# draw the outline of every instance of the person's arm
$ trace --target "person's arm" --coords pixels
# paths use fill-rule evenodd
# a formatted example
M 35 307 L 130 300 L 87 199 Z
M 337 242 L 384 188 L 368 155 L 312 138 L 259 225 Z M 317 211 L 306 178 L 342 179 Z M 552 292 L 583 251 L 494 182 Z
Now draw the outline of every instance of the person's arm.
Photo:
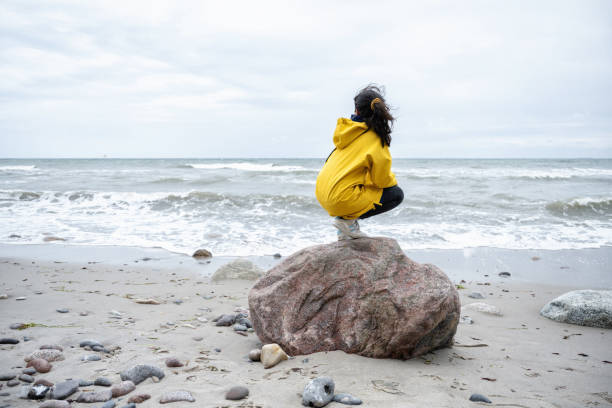
M 388 145 L 381 149 L 380 144 L 377 149 L 369 154 L 370 170 L 370 174 L 372 182 L 376 187 L 383 188 L 391 187 L 398 184 L 394 175 L 391 171 L 392 160 Z

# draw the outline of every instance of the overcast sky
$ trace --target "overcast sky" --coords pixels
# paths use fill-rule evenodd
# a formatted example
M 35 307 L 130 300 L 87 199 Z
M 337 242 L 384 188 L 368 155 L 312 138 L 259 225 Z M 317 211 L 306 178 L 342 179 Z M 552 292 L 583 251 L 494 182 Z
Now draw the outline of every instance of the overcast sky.
M 322 2 L 264 1 L 55 1 L 3 0 L 0 4 L 0 157 L 281 157 L 326 157 L 332 146 L 331 138 L 337 118 L 352 113 L 354 92 L 370 82 L 386 85 L 387 101 L 394 106 L 397 118 L 391 150 L 394 157 L 612 157 L 612 1 L 454 1 L 442 2 L 370 1 Z

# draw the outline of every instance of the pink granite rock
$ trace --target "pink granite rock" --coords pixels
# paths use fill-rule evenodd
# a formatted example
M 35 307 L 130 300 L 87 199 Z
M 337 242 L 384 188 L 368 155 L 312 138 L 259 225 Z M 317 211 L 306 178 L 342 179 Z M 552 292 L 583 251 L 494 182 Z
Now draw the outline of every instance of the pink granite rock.
M 444 347 L 451 346 L 460 316 L 460 301 L 455 286 L 441 270 L 433 265 L 416 263 L 407 258 L 395 240 L 387 238 L 362 238 L 306 248 L 290 256 L 259 279 L 249 293 L 249 305 L 254 329 L 263 343 L 278 343 L 290 356 L 325 351 L 340 350 L 369 357 L 407 359 Z

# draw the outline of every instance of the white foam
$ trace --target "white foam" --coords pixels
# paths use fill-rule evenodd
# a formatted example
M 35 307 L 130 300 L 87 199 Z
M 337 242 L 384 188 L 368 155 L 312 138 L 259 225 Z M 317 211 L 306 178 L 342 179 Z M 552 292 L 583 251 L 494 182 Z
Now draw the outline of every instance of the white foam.
M 312 170 L 301 166 L 294 166 L 278 165 L 271 163 L 263 163 L 241 162 L 235 162 L 231 163 L 189 163 L 185 165 L 197 169 L 207 169 L 211 170 L 218 169 L 232 169 L 245 171 L 264 172 L 281 172 L 304 171 L 308 171 Z
M 38 168 L 34 165 L 11 165 L 7 166 L 0 166 L 0 171 L 25 171 L 23 172 L 29 171 L 33 171 L 37 169 Z
M 434 168 L 410 168 L 394 167 L 393 171 L 399 175 L 418 178 L 475 178 L 479 179 L 500 178 L 521 178 L 537 180 L 540 179 L 570 179 L 574 177 L 597 177 L 612 178 L 612 169 L 584 168 L 561 168 L 555 169 L 498 167 L 486 168 L 462 167 Z

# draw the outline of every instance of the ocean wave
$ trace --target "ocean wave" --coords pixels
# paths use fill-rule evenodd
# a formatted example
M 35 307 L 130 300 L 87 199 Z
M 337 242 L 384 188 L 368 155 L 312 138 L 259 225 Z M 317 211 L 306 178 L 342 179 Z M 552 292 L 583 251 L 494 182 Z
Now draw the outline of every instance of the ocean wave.
M 568 168 L 550 169 L 528 168 L 508 168 L 500 167 L 488 168 L 460 167 L 438 168 L 406 168 L 398 167 L 392 169 L 396 174 L 402 177 L 410 179 L 438 179 L 443 178 L 462 179 L 475 178 L 479 179 L 502 178 L 533 180 L 560 180 L 576 178 L 597 178 L 612 179 L 612 169 L 590 168 Z
M 583 217 L 587 218 L 595 216 L 596 217 L 612 217 L 612 198 L 597 198 L 583 197 L 565 201 L 556 201 L 546 205 L 547 210 L 554 215 L 564 217 Z
M 280 165 L 272 163 L 262 163 L 240 162 L 234 162 L 232 163 L 203 163 L 185 164 L 184 167 L 198 169 L 216 170 L 221 169 L 227 169 L 256 172 L 284 172 L 307 171 L 314 171 L 313 169 L 309 169 L 302 166 Z
M 11 165 L 7 166 L 0 166 L 0 171 L 9 172 L 23 172 L 34 171 L 38 169 L 35 165 Z
M 186 181 L 185 179 L 176 177 L 164 177 L 166 178 L 162 178 L 151 181 L 151 183 L 156 184 L 173 184 L 182 183 Z

